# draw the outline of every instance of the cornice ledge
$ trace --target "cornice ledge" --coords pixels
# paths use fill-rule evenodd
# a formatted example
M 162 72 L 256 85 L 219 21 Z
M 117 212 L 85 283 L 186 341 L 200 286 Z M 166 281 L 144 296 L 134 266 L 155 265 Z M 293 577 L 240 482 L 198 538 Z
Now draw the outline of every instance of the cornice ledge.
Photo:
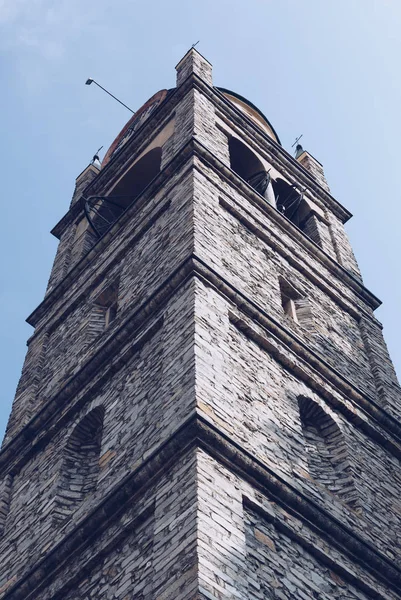
M 253 215 L 233 198 L 227 199 L 227 193 L 219 197 L 219 204 L 238 221 L 241 223 L 275 252 L 277 252 L 282 256 L 298 271 L 304 274 L 306 278 L 313 282 L 329 296 L 355 319 L 359 319 L 362 313 L 366 319 L 373 321 L 374 317 L 365 308 L 358 306 L 356 308 L 353 299 L 348 296 L 344 296 L 341 289 L 335 284 L 333 288 L 332 278 L 323 275 L 314 268 L 308 265 L 305 267 L 305 263 L 299 255 L 293 253 L 291 249 L 280 243 L 279 237 L 274 237 L 274 232 L 270 231 L 271 239 L 266 233 L 264 224 L 259 220 L 257 216 Z M 353 293 L 357 293 L 353 288 Z
M 65 291 L 70 291 L 72 282 L 78 278 L 82 272 L 102 249 L 107 246 L 113 233 L 114 229 L 110 230 L 96 244 L 96 252 L 93 247 L 73 268 L 53 290 L 43 300 L 27 319 L 28 324 L 36 327 L 45 314 L 54 303 L 62 296 Z M 146 219 L 145 217 L 142 222 L 133 235 L 130 241 L 126 244 L 125 249 L 135 244 L 142 236 L 158 219 L 171 206 L 171 201 L 169 200 L 159 205 Z M 74 301 L 69 303 L 68 307 L 63 310 L 61 309 L 58 317 L 54 320 L 50 319 L 51 324 L 48 330 L 53 330 L 57 323 L 81 301 L 84 294 L 80 293 L 75 297 Z M 37 327 L 30 340 L 38 335 L 43 328 L 43 324 Z M 109 265 L 109 269 L 120 257 L 120 252 L 116 252 L 116 256 Z M 99 243 L 103 241 L 103 244 Z
M 199 414 L 196 424 L 198 445 L 214 458 L 223 464 L 230 470 L 235 472 L 252 485 L 256 485 L 264 493 L 272 496 L 283 505 L 288 512 L 306 522 L 309 528 L 317 533 L 358 564 L 398 592 L 401 587 L 401 570 L 398 566 L 383 555 L 369 542 L 365 540 L 318 505 L 260 461 L 236 442 Z
M 193 255 L 186 258 L 169 277 L 156 289 L 154 293 L 121 322 L 118 328 L 111 338 L 106 339 L 104 344 L 94 356 L 90 358 L 62 389 L 46 403 L 40 411 L 19 431 L 11 439 L 0 451 L 0 473 L 18 469 L 45 440 L 37 437 L 46 423 L 47 436 L 51 433 L 50 423 L 55 419 L 65 405 L 71 405 L 75 400 L 77 392 L 82 389 L 82 382 L 94 379 L 98 371 L 108 363 L 108 357 L 112 351 L 117 355 L 120 348 L 134 331 L 137 323 L 148 321 L 176 290 L 195 274 L 213 286 L 233 302 L 245 314 L 265 328 L 270 329 L 274 335 L 302 360 L 306 352 L 317 372 L 354 401 L 361 410 L 372 418 L 394 438 L 394 442 L 385 437 L 368 423 L 359 418 L 354 414 L 347 416 L 363 427 L 366 433 L 378 441 L 396 456 L 400 457 L 401 428 L 396 419 L 341 376 L 320 357 L 314 353 L 294 335 L 286 330 L 276 321 L 234 287 L 198 257 Z M 93 385 L 100 385 L 109 375 L 109 369 L 106 369 L 100 381 Z M 89 397 L 93 392 L 92 385 L 85 396 Z
M 151 324 L 145 322 L 148 325 L 146 329 L 141 331 L 141 327 L 147 318 L 146 311 L 137 310 L 133 318 L 125 320 L 122 326 L 116 332 L 82 367 L 40 410 L 21 430 L 16 433 L 0 451 L 0 477 L 7 473 L 18 473 L 20 469 L 35 452 L 46 444 L 49 438 L 53 435 L 52 422 L 57 415 L 62 414 L 62 422 L 66 419 L 72 410 L 77 411 L 111 375 L 119 371 L 126 363 L 130 356 L 134 354 L 162 327 L 163 321 L 162 315 Z M 137 335 L 128 349 L 123 354 L 109 360 L 115 350 L 136 333 Z M 87 381 L 91 383 L 78 403 L 72 403 Z M 92 382 L 100 371 L 102 376 L 94 382 Z
M 168 439 L 163 442 L 134 470 L 125 476 L 105 498 L 60 542 L 42 560 L 7 591 L 2 600 L 33 600 L 41 589 L 55 579 L 72 555 L 83 550 L 115 521 L 123 515 L 132 504 L 132 499 L 150 488 L 158 477 L 165 475 L 166 471 L 191 449 L 200 448 L 266 495 L 271 496 L 294 516 L 302 520 L 313 531 L 379 580 L 398 592 L 401 587 L 401 569 L 375 549 L 372 545 L 335 518 L 265 465 L 236 442 L 199 414 L 192 413 Z M 63 598 L 61 594 L 67 591 L 65 586 L 56 592 L 54 599 Z M 80 573 L 70 573 L 70 578 L 75 580 Z M 87 565 L 81 565 L 79 571 L 86 571 Z M 353 582 L 359 583 L 360 579 L 353 575 Z
M 374 420 L 392 439 L 386 436 L 372 425 L 369 421 L 362 419 L 360 415 L 352 411 L 344 404 L 335 399 L 329 391 L 319 383 L 313 375 L 300 368 L 280 350 L 276 344 L 255 330 L 243 319 L 238 315 L 231 313 L 230 320 L 242 333 L 271 355 L 285 367 L 292 370 L 300 379 L 306 383 L 319 395 L 323 397 L 333 406 L 345 415 L 347 419 L 401 461 L 401 428 L 397 421 L 394 422 L 388 414 L 372 400 L 362 395 L 362 392 L 341 377 L 341 375 L 320 359 L 316 360 L 316 356 L 307 356 L 315 353 L 302 344 L 286 339 L 286 335 L 277 330 L 272 323 L 265 325 L 271 336 L 285 344 L 290 352 L 308 364 L 313 361 L 311 372 L 315 371 L 320 377 L 339 390 L 341 394 L 351 398 L 362 412 L 369 418 Z
M 354 413 L 350 413 L 343 405 L 337 407 L 345 410 L 349 419 L 363 427 L 365 432 L 378 441 L 397 457 L 401 459 L 401 426 L 396 419 L 388 413 L 371 398 L 362 392 L 306 345 L 302 340 L 286 329 L 277 321 L 269 315 L 198 257 L 194 255 L 194 269 L 199 276 L 218 290 L 225 296 L 230 299 L 239 310 L 270 332 L 272 336 L 285 346 L 302 361 L 307 361 L 308 365 L 322 377 L 339 390 L 341 394 L 351 398 L 362 411 L 380 425 L 395 441 L 385 437 L 367 422 L 363 420 Z M 257 343 L 262 344 L 261 336 L 251 330 L 248 325 L 231 311 L 230 319 L 238 326 Z M 269 343 L 269 351 L 277 354 L 278 350 L 273 345 Z M 298 377 L 305 378 L 304 370 L 299 370 Z M 322 394 L 323 390 L 318 389 L 318 393 Z M 291 362 L 291 369 L 296 368 Z
M 184 145 L 164 168 L 147 187 L 127 208 L 120 216 L 106 233 L 97 241 L 93 247 L 67 274 L 45 297 L 43 300 L 29 316 L 26 320 L 29 324 L 35 327 L 37 323 L 42 317 L 47 308 L 70 287 L 70 282 L 76 278 L 102 249 L 108 245 L 116 230 L 132 218 L 133 214 L 144 206 L 148 198 L 155 195 L 169 177 L 177 171 L 193 156 L 194 150 L 194 141 L 192 138 L 188 143 Z M 155 212 L 157 216 L 162 208 L 155 207 Z M 79 201 L 76 205 L 80 205 Z
M 61 236 L 69 225 L 73 223 L 78 216 L 82 211 L 82 206 L 79 200 L 73 204 L 55 226 L 51 229 L 50 233 L 55 237 L 60 240 Z
M 198 89 L 213 100 L 226 114 L 235 114 L 237 119 L 246 125 L 245 129 L 263 140 L 272 151 L 275 156 L 281 158 L 286 165 L 290 165 L 291 169 L 296 171 L 302 180 L 307 180 L 309 187 L 313 188 L 317 195 L 323 197 L 325 202 L 342 222 L 344 223 L 352 217 L 352 213 L 347 209 L 324 188 L 316 180 L 308 171 L 279 144 L 262 131 L 257 125 L 229 101 L 218 88 L 209 86 L 205 81 L 195 74 L 191 74 L 183 84 L 192 86 Z
M 1 600 L 34 600 L 40 590 L 53 581 L 74 553 L 81 551 L 86 547 L 132 506 L 132 498 L 138 494 L 143 493 L 153 485 L 157 476 L 163 476 L 167 471 L 185 451 L 196 438 L 196 421 L 194 412 L 168 439 L 161 443 L 159 447 L 135 469 L 124 477 L 88 515 L 82 519 L 70 533 L 62 540 L 40 561 L 13 586 L 7 591 Z M 63 598 L 68 584 L 58 591 L 51 598 Z M 79 572 L 86 571 L 88 565 L 80 565 Z M 79 573 L 70 573 L 70 579 L 76 578 Z M 129 523 L 123 523 L 122 528 L 130 527 Z
M 244 181 L 233 171 L 228 167 L 197 139 L 194 139 L 194 147 L 196 155 L 202 159 L 220 175 L 222 174 L 228 181 L 246 195 L 247 200 L 277 224 L 282 229 L 310 252 L 314 257 L 318 256 L 322 263 L 341 280 L 345 282 L 374 310 L 380 306 L 381 302 L 373 293 L 369 291 L 359 279 L 355 277 L 328 254 L 325 252 L 314 242 L 303 233 L 275 208 L 266 201 L 248 184 Z
M 62 420 L 66 419 L 70 410 L 78 410 L 87 400 L 91 398 L 95 390 L 120 369 L 126 363 L 128 356 L 134 353 L 163 326 L 163 316 L 160 312 L 167 301 L 188 279 L 194 273 L 194 264 L 192 256 L 188 256 L 162 283 L 151 296 L 147 299 L 121 322 L 111 337 L 106 338 L 102 346 L 81 367 L 61 389 L 51 398 L 46 403 L 25 426 L 14 435 L 0 450 L 0 477 L 4 474 L 10 472 L 18 472 L 19 468 L 28 460 L 31 455 L 44 445 L 52 434 L 54 422 L 62 412 Z M 82 390 L 84 383 L 90 383 L 82 398 L 76 404 L 76 396 Z M 121 347 L 132 340 L 127 351 L 121 355 Z M 99 380 L 95 379 L 100 371 L 101 375 Z M 40 437 L 41 432 L 46 432 Z

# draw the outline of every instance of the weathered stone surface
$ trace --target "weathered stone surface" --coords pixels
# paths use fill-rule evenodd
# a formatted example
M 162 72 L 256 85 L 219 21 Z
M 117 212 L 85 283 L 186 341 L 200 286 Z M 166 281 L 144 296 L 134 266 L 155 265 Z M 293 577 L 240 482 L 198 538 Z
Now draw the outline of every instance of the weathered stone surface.
M 78 182 L 72 205 L 54 231 L 60 241 L 45 299 L 29 318 L 34 327 L 0 457 L 0 599 L 54 599 L 159 600 L 293 598 L 401 599 L 401 455 L 400 390 L 374 311 L 380 302 L 364 287 L 343 225 L 350 214 L 331 197 L 320 172 L 302 166 L 212 87 L 211 65 L 192 48 L 177 66 L 177 87 L 98 174 L 87 169 Z M 81 195 L 105 195 L 154 140 L 161 140 L 161 170 L 96 244 L 84 220 Z M 229 138 L 235 134 L 274 176 L 299 184 L 313 209 L 302 231 L 230 168 Z

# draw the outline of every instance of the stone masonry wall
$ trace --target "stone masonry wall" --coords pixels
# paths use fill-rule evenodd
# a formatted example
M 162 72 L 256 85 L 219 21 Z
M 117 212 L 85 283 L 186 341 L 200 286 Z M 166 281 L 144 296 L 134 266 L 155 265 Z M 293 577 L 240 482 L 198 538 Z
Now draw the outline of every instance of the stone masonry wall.
M 283 600 L 289 600 L 295 597 L 302 599 L 319 598 L 328 598 L 337 600 L 360 600 L 368 597 L 353 586 L 348 584 L 327 566 L 323 565 L 290 538 L 277 531 L 274 525 L 266 521 L 250 509 L 245 512 L 248 575 L 249 581 L 249 600 L 263 599 L 263 600 L 279 598 Z
M 401 392 L 372 309 L 376 301 L 361 285 L 359 271 L 343 226 L 347 214 L 282 150 L 234 112 L 233 129 L 290 181 L 310 184 L 309 195 L 324 212 L 324 253 L 230 170 L 227 138 L 215 120 L 230 121 L 230 107 L 212 87 L 211 65 L 192 48 L 177 67 L 177 89 L 168 100 L 158 126 L 175 114 L 175 133 L 166 143 L 161 174 L 85 257 L 74 250 L 75 227 L 82 217 L 75 203 L 57 230 L 65 226 L 46 298 L 30 319 L 35 325 L 2 451 L 15 447 L 0 477 L 0 598 L 7 600 L 76 600 L 98 598 L 109 600 L 145 600 L 278 599 L 396 600 L 397 596 L 383 581 L 401 565 L 401 470 L 395 418 L 400 416 Z M 147 142 L 141 131 L 90 185 L 110 186 Z M 75 480 L 83 449 L 73 435 L 89 422 L 93 424 L 89 463 L 81 468 L 91 481 Z M 338 540 L 344 531 L 377 558 L 389 568 L 382 574 Z M 305 406 L 320 416 L 320 423 L 333 430 L 327 445 L 316 428 L 315 450 L 306 430 Z M 117 313 L 107 327 L 102 325 L 96 306 L 110 288 L 117 294 Z M 63 495 L 72 502 L 61 518 L 60 506 Z M 320 519 L 312 523 L 305 516 L 311 506 Z M 20 592 L 30 576 L 36 589 Z M 310 452 L 328 453 L 326 463 Z M 289 297 L 296 318 L 285 308 Z M 156 111 L 143 130 L 158 119 Z M 71 257 L 81 258 L 72 268 Z
M 7 426 L 5 437 L 3 443 L 11 436 L 13 432 L 27 424 L 35 407 L 34 402 L 40 383 L 41 374 L 44 364 L 48 335 L 45 331 L 42 334 L 33 338 L 28 341 L 28 350 L 24 362 L 21 376 L 17 388 L 12 407 L 12 411 Z
M 358 314 L 369 313 L 370 309 L 337 277 L 333 276 L 318 260 L 293 240 L 284 230 L 278 235 L 276 227 L 262 211 L 258 211 L 232 186 L 215 178 L 220 188 L 220 194 L 210 182 L 213 173 L 202 165 L 202 174 L 197 172 L 195 194 L 196 254 L 250 300 L 281 323 L 283 327 L 288 328 L 335 369 L 361 390 L 385 405 L 387 400 L 377 397 L 375 383 L 363 337 L 360 330 Z M 284 314 L 280 289 L 280 278 L 288 281 L 309 304 L 313 320 L 305 325 L 301 322 L 296 323 Z M 348 308 L 342 304 L 345 298 L 348 302 Z M 336 297 L 332 296 L 336 289 Z M 401 401 L 397 409 L 401 409 Z
M 153 547 L 154 515 L 152 514 L 143 523 L 139 523 L 138 527 L 131 536 L 127 537 L 119 547 L 106 556 L 85 578 L 76 585 L 74 590 L 65 595 L 65 600 L 79 600 L 83 597 L 96 598 L 124 598 L 129 596 L 143 600 L 152 597 L 151 582 Z M 47 594 L 42 597 L 47 598 Z
M 325 177 L 322 165 L 311 155 L 305 151 L 296 159 L 306 170 L 310 171 L 313 176 L 324 189 L 330 191 L 328 184 Z
M 79 552 L 58 568 L 57 576 L 51 578 L 46 587 L 39 592 L 33 591 L 32 599 L 39 600 L 77 600 L 93 598 L 105 600 L 126 600 L 131 597 L 139 600 L 162 599 L 189 600 L 196 597 L 197 580 L 196 557 L 196 497 L 197 489 L 195 477 L 196 456 L 192 451 L 171 467 L 143 492 L 124 505 L 109 524 L 106 530 L 97 532 L 93 539 L 86 540 Z
M 116 374 L 108 379 L 93 395 L 59 430 L 55 430 L 47 444 L 15 475 L 4 534 L 0 539 L 0 558 L 2 566 L 0 588 L 12 577 L 20 576 L 67 534 L 133 469 L 138 467 L 194 410 L 193 297 L 193 283 L 188 283 L 186 287 L 172 299 L 165 309 L 163 326 L 152 337 Z M 95 491 L 88 494 L 69 519 L 58 524 L 53 522 L 60 479 L 60 471 L 65 453 L 65 446 L 72 432 L 83 417 L 96 407 L 102 407 L 105 411 L 99 463 L 100 471 Z M 81 403 L 81 398 L 88 396 L 88 390 L 84 388 L 78 396 L 72 400 L 72 405 Z
M 253 339 L 238 327 L 229 316 L 233 312 L 232 304 L 217 291 L 198 283 L 196 300 L 197 404 L 203 415 L 259 460 L 305 494 L 371 542 L 385 554 L 401 563 L 401 472 L 399 460 L 352 423 L 356 415 L 366 418 L 348 399 L 326 381 L 320 384 L 330 399 L 349 407 L 351 412 L 348 418 L 317 392 L 319 381 L 313 387 L 297 375 L 301 368 L 306 372 L 308 367 L 297 362 L 287 346 L 281 346 L 282 360 L 287 359 L 287 365 L 275 358 L 268 349 L 263 348 L 256 334 Z M 358 499 L 363 507 L 362 512 L 356 511 L 337 494 L 330 491 L 325 485 L 314 481 L 308 465 L 307 442 L 303 434 L 298 402 L 299 397 L 310 398 L 323 408 L 340 429 L 344 444 L 338 444 L 339 459 L 345 445 L 349 452 L 344 457 L 351 468 Z M 258 335 L 270 339 L 270 334 L 245 319 L 250 332 L 253 326 Z M 326 474 L 329 483 L 331 474 Z
M 71 262 L 71 255 L 72 245 L 75 237 L 76 229 L 76 225 L 73 225 L 64 231 L 60 238 L 52 268 L 46 292 L 49 293 L 60 283 L 67 273 Z
M 37 410 L 64 384 L 74 375 L 97 349 L 102 344 L 116 331 L 123 321 L 151 296 L 176 268 L 192 253 L 192 179 L 191 174 L 180 172 L 170 179 L 169 188 L 158 194 L 137 212 L 127 225 L 103 250 L 96 253 L 89 265 L 76 276 L 66 291 L 52 306 L 52 312 L 48 312 L 43 328 L 39 325 L 30 344 L 31 350 L 24 367 L 14 403 L 13 412 L 7 432 L 6 441 L 24 424 L 31 414 L 31 410 Z M 95 339 L 91 332 L 91 318 L 94 303 L 99 293 L 113 282 L 118 282 L 118 302 L 117 317 L 106 331 Z M 41 346 L 42 339 L 46 339 L 45 357 L 34 349 Z
M 124 600 L 131 598 L 146 600 L 157 598 L 173 598 L 177 600 L 188 600 L 195 597 L 197 582 L 196 559 L 196 509 L 195 458 L 192 452 L 171 469 L 136 503 L 129 510 L 124 517 L 124 521 L 117 524 L 97 541 L 95 547 L 91 546 L 69 566 L 69 572 L 64 571 L 62 581 L 68 580 L 72 574 L 82 572 L 81 577 L 77 576 L 68 595 L 60 595 L 67 600 L 79 600 L 83 598 L 92 598 L 108 600 Z M 93 561 L 93 556 L 101 552 L 102 546 L 111 550 L 100 555 L 93 568 L 83 570 L 82 566 Z M 47 600 L 51 597 L 48 589 L 37 600 Z M 61 588 L 59 581 L 53 583 L 53 589 Z
M 211 598 L 244 600 L 291 599 L 307 600 L 316 599 L 366 600 L 370 598 L 395 599 L 400 597 L 378 581 L 365 569 L 353 562 L 319 534 L 312 525 L 301 521 L 273 498 L 265 494 L 203 451 L 199 451 L 197 464 L 199 487 L 199 590 L 202 598 Z

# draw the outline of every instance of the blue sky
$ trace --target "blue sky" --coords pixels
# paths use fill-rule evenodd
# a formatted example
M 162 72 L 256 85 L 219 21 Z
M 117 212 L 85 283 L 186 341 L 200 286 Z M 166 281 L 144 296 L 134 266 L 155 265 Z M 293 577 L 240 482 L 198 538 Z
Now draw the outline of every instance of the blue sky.
M 288 151 L 296 136 L 303 134 L 302 144 L 323 164 L 333 195 L 355 215 L 347 228 L 367 286 L 384 301 L 376 313 L 384 325 L 384 333 L 397 369 L 401 373 L 400 334 L 401 330 L 399 265 L 401 245 L 401 196 L 398 164 L 401 148 L 400 106 L 401 98 L 400 50 L 401 10 L 400 0 L 205 0 L 198 2 L 178 0 L 145 2 L 133 0 L 0 0 L 0 123 L 2 187 L 1 288 L 2 323 L 0 341 L 3 374 L 0 413 L 0 438 L 4 430 L 26 349 L 25 343 L 33 329 L 23 321 L 42 299 L 57 243 L 48 232 L 68 208 L 76 176 L 84 169 L 99 146 L 107 148 L 130 114 L 96 87 L 83 85 L 88 76 L 96 79 L 135 110 L 158 89 L 175 86 L 175 65 L 192 44 L 200 40 L 198 48 L 214 65 L 214 84 L 239 92 L 258 106 L 272 123 Z

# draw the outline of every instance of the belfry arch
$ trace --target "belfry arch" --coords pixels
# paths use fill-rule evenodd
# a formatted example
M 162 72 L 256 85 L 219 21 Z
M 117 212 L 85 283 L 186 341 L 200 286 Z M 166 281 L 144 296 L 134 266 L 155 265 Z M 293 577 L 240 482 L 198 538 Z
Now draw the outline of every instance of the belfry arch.
M 129 168 L 127 170 L 122 177 L 112 189 L 108 195 L 116 198 L 121 197 L 121 205 L 128 206 L 131 201 L 141 194 L 144 190 L 157 175 L 160 171 L 162 154 L 162 147 L 157 147 L 148 151 Z
M 230 136 L 228 141 L 230 162 L 231 169 L 234 171 L 269 202 L 274 205 L 274 196 L 270 181 L 270 175 L 266 170 L 262 162 L 249 147 L 236 137 Z
M 91 229 L 97 238 L 100 238 L 111 226 L 118 218 L 135 200 L 146 188 L 159 173 L 161 167 L 162 151 L 162 147 L 155 147 L 148 151 L 126 170 L 122 176 L 106 196 L 93 196 L 87 199 L 84 205 L 85 213 Z

